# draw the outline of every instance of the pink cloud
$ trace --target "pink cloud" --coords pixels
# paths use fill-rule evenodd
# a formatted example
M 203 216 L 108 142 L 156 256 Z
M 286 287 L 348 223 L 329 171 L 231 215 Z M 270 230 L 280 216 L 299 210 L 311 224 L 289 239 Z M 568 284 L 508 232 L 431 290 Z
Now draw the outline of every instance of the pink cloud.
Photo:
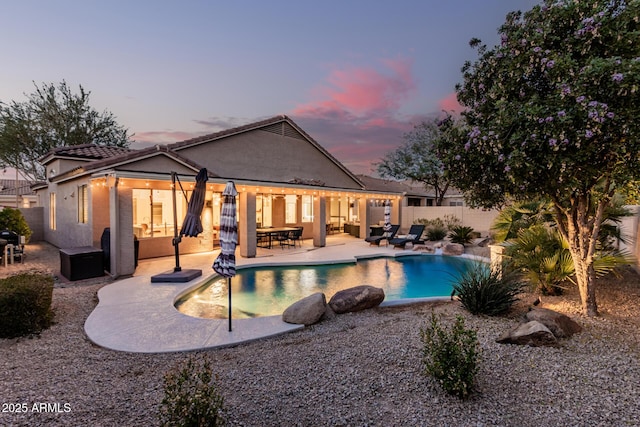
M 453 114 L 457 115 L 464 110 L 464 106 L 460 105 L 457 99 L 457 94 L 454 92 L 448 95 L 444 98 L 439 101 L 439 105 L 440 109 Z
M 373 174 L 376 168 L 371 164 L 379 161 L 389 152 L 395 149 L 403 140 L 403 135 L 427 116 L 406 117 L 400 113 L 403 103 L 416 93 L 417 85 L 412 73 L 413 60 L 401 59 L 382 59 L 380 68 L 366 67 L 351 67 L 333 70 L 327 77 L 325 82 L 312 91 L 313 100 L 294 109 L 291 115 L 306 131 L 342 163 L 355 173 Z
M 134 134 L 133 139 L 138 143 L 149 145 L 150 144 L 166 144 L 188 139 L 202 135 L 202 133 L 179 131 L 149 131 L 145 132 L 138 132 Z

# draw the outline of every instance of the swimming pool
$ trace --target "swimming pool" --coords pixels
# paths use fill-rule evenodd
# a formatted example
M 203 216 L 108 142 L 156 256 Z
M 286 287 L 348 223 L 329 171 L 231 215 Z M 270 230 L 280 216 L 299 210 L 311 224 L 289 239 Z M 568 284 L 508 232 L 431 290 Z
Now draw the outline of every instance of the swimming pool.
M 385 301 L 416 298 L 447 296 L 451 295 L 453 278 L 471 265 L 471 261 L 462 258 L 437 255 L 416 255 L 393 258 L 378 258 L 361 260 L 356 263 L 303 266 L 287 266 L 257 267 L 240 269 L 232 280 L 232 317 L 237 318 L 246 318 L 279 315 L 291 304 L 316 292 L 323 292 L 328 300 L 339 290 L 365 284 L 385 289 Z M 228 314 L 227 278 L 216 276 L 202 286 L 179 298 L 175 305 L 180 312 L 195 317 L 224 319 Z

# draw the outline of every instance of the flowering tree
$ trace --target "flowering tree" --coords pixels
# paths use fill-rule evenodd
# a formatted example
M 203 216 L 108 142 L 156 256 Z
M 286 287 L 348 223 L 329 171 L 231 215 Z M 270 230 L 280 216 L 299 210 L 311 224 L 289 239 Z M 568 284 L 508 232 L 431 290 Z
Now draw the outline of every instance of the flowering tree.
M 463 83 L 457 86 L 458 101 L 467 108 L 463 115 L 469 127 L 464 137 L 444 139 L 439 146 L 439 152 L 447 170 L 456 170 L 452 183 L 467 193 L 470 203 L 485 207 L 496 206 L 509 197 L 523 200 L 544 197 L 552 201 L 558 229 L 570 244 L 584 315 L 597 316 L 593 263 L 604 211 L 615 192 L 640 176 L 640 91 L 640 0 L 547 0 L 526 13 L 511 12 L 500 30 L 501 44 L 489 49 L 474 38 L 470 44 L 478 50 L 479 59 L 463 66 Z
M 377 170 L 380 176 L 404 180 L 409 179 L 423 184 L 427 190 L 431 188 L 434 190 L 436 205 L 440 207 L 449 186 L 449 179 L 445 176 L 442 164 L 434 148 L 435 140 L 442 137 L 442 127 L 435 120 L 431 122 L 425 121 L 415 126 L 413 130 L 404 135 L 404 143 L 394 151 L 387 153 L 383 159 L 377 164 Z

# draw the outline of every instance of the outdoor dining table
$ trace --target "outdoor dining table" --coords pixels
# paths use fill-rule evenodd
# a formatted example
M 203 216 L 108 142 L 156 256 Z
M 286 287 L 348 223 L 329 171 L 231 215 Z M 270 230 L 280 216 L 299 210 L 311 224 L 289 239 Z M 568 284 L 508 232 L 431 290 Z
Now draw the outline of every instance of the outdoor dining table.
M 281 234 L 287 234 L 292 231 L 296 231 L 298 228 L 290 227 L 272 227 L 268 228 L 257 228 L 256 231 L 258 242 L 259 243 L 261 237 L 267 237 L 267 247 L 265 248 L 271 249 L 272 247 L 273 238 Z

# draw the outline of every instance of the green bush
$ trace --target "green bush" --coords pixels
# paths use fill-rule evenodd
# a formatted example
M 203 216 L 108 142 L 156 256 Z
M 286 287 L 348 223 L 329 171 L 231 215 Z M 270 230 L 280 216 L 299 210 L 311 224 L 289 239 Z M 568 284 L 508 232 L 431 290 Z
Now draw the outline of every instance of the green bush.
M 25 236 L 25 241 L 28 242 L 32 234 L 32 232 L 22 214 L 19 209 L 5 208 L 0 211 L 0 230 L 8 230 L 13 231 L 19 235 Z
M 442 240 L 447 236 L 447 232 L 445 228 L 444 227 L 436 226 L 431 226 L 426 229 L 426 235 L 428 240 L 431 241 L 438 241 Z
M 449 234 L 449 237 L 452 243 L 456 243 L 460 244 L 465 245 L 469 244 L 473 239 L 474 233 L 473 227 L 463 226 L 454 226 Z
M 461 316 L 457 316 L 453 328 L 443 329 L 440 325 L 437 316 L 432 312 L 430 325 L 421 328 L 420 333 L 423 344 L 423 361 L 426 373 L 436 378 L 447 393 L 464 399 L 471 393 L 476 375 L 478 371 L 479 345 L 476 332 L 464 327 L 464 320 Z
M 165 374 L 164 379 L 164 389 L 165 395 L 162 401 L 160 411 L 160 421 L 162 426 L 198 427 L 211 426 L 225 426 L 224 411 L 224 400 L 218 390 L 209 361 L 196 360 L 190 357 L 186 362 Z
M 0 338 L 11 338 L 39 332 L 49 326 L 53 317 L 51 307 L 54 281 L 52 277 L 38 274 L 31 274 L 25 273 L 6 278 L 0 280 Z
M 524 285 L 514 271 L 508 272 L 504 268 L 502 273 L 492 269 L 486 264 L 478 262 L 467 269 L 460 272 L 454 281 L 453 291 L 458 297 L 464 307 L 472 314 L 483 314 L 494 316 L 507 312 L 515 302 Z

